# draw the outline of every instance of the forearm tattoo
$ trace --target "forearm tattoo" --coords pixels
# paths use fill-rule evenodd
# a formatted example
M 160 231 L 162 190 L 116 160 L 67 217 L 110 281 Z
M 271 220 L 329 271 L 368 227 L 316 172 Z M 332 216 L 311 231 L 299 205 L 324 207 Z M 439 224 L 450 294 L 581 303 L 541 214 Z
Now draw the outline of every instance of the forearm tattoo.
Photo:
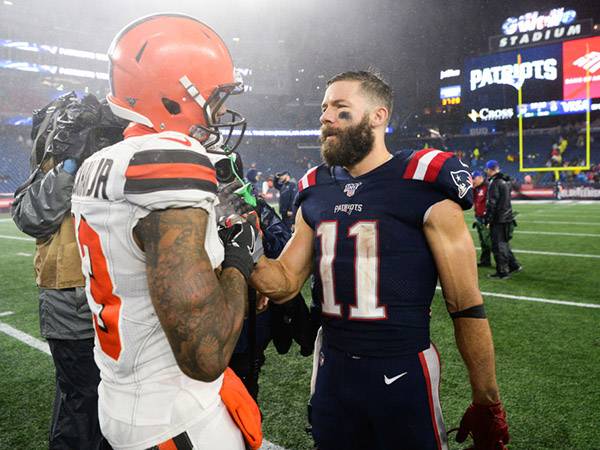
M 206 381 L 216 378 L 228 364 L 241 329 L 247 292 L 247 286 L 243 277 L 236 269 L 227 269 L 222 272 L 220 281 L 216 276 L 204 248 L 205 233 L 208 216 L 204 210 L 187 208 L 152 212 L 136 226 L 135 233 L 143 245 L 146 255 L 147 275 L 152 302 L 180 368 L 190 377 Z

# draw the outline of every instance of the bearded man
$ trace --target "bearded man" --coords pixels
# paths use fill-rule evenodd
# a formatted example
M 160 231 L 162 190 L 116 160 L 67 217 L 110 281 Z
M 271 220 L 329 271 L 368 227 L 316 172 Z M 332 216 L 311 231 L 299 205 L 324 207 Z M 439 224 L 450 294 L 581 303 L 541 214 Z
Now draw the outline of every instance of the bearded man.
M 430 309 L 439 277 L 449 315 L 453 320 L 457 346 L 466 364 L 472 389 L 472 402 L 464 416 L 456 439 L 462 442 L 471 433 L 478 449 L 504 448 L 510 437 L 496 381 L 493 341 L 478 285 L 475 249 L 461 210 L 472 207 L 473 195 L 470 174 L 462 163 L 450 153 L 428 148 L 417 152 L 389 153 L 385 143 L 385 132 L 392 110 L 392 90 L 377 74 L 362 72 L 344 72 L 329 80 L 322 105 L 321 128 L 322 157 L 325 163 L 308 171 L 300 181 L 294 234 L 278 259 L 260 258 L 249 281 L 272 301 L 282 303 L 296 296 L 310 274 L 314 273 L 316 295 L 322 307 L 322 329 L 315 348 L 312 389 L 312 432 L 319 450 L 346 449 L 447 449 L 447 438 L 439 401 L 440 359 L 429 335 Z

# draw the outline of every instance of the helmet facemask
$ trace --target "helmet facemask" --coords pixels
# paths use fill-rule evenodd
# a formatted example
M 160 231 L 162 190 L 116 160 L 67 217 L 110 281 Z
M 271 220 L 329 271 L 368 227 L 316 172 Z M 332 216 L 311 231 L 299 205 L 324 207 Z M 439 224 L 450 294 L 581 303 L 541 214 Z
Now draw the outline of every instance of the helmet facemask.
M 204 100 L 201 94 L 188 77 L 184 76 L 179 80 L 193 100 L 202 108 L 205 124 L 194 124 L 189 131 L 190 136 L 201 142 L 208 152 L 227 155 L 234 151 L 239 145 L 243 137 L 246 127 L 246 119 L 236 111 L 227 108 L 221 116 L 219 113 L 228 97 L 243 92 L 242 82 L 238 82 L 223 84 L 215 88 L 208 99 Z M 240 129 L 239 135 L 232 141 L 235 129 Z M 226 133 L 221 133 L 222 129 L 226 129 Z

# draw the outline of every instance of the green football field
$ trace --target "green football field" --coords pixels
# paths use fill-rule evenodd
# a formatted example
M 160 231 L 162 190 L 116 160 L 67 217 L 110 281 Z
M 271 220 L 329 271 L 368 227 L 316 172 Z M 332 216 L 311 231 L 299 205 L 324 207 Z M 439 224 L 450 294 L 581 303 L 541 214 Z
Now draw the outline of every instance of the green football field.
M 524 271 L 507 280 L 492 280 L 485 277 L 493 269 L 480 269 L 480 283 L 495 341 L 498 377 L 502 398 L 508 413 L 511 436 L 510 449 L 534 450 L 551 449 L 600 449 L 600 203 L 538 203 L 517 203 L 518 223 L 512 244 L 516 256 L 524 267 Z M 53 368 L 50 356 L 34 346 L 41 343 L 38 326 L 36 288 L 32 269 L 33 241 L 18 231 L 6 215 L 0 215 L 0 449 L 31 450 L 47 448 L 47 434 L 54 391 Z M 282 357 L 270 346 L 261 376 L 260 402 L 264 415 L 265 439 L 287 449 L 312 449 L 311 443 L 304 431 L 312 358 L 303 358 L 296 347 Z M 438 291 L 433 303 L 432 336 L 442 355 L 442 374 L 441 397 L 447 429 L 456 428 L 470 397 L 467 374 L 454 344 L 451 324 Z M 468 224 L 472 224 L 472 213 L 468 212 L 465 217 Z M 467 448 L 451 442 L 450 449 Z

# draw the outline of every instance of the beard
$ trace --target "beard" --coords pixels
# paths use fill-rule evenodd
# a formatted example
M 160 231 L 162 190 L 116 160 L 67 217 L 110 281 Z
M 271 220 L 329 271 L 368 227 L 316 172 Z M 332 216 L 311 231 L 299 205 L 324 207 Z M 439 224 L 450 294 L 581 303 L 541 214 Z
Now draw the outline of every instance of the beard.
M 321 127 L 321 155 L 324 162 L 329 166 L 336 166 L 349 167 L 353 166 L 366 157 L 373 147 L 374 139 L 374 135 L 369 123 L 368 117 L 366 113 L 361 122 L 356 125 L 340 130 L 325 126 Z M 327 139 L 330 136 L 336 136 L 335 138 Z

